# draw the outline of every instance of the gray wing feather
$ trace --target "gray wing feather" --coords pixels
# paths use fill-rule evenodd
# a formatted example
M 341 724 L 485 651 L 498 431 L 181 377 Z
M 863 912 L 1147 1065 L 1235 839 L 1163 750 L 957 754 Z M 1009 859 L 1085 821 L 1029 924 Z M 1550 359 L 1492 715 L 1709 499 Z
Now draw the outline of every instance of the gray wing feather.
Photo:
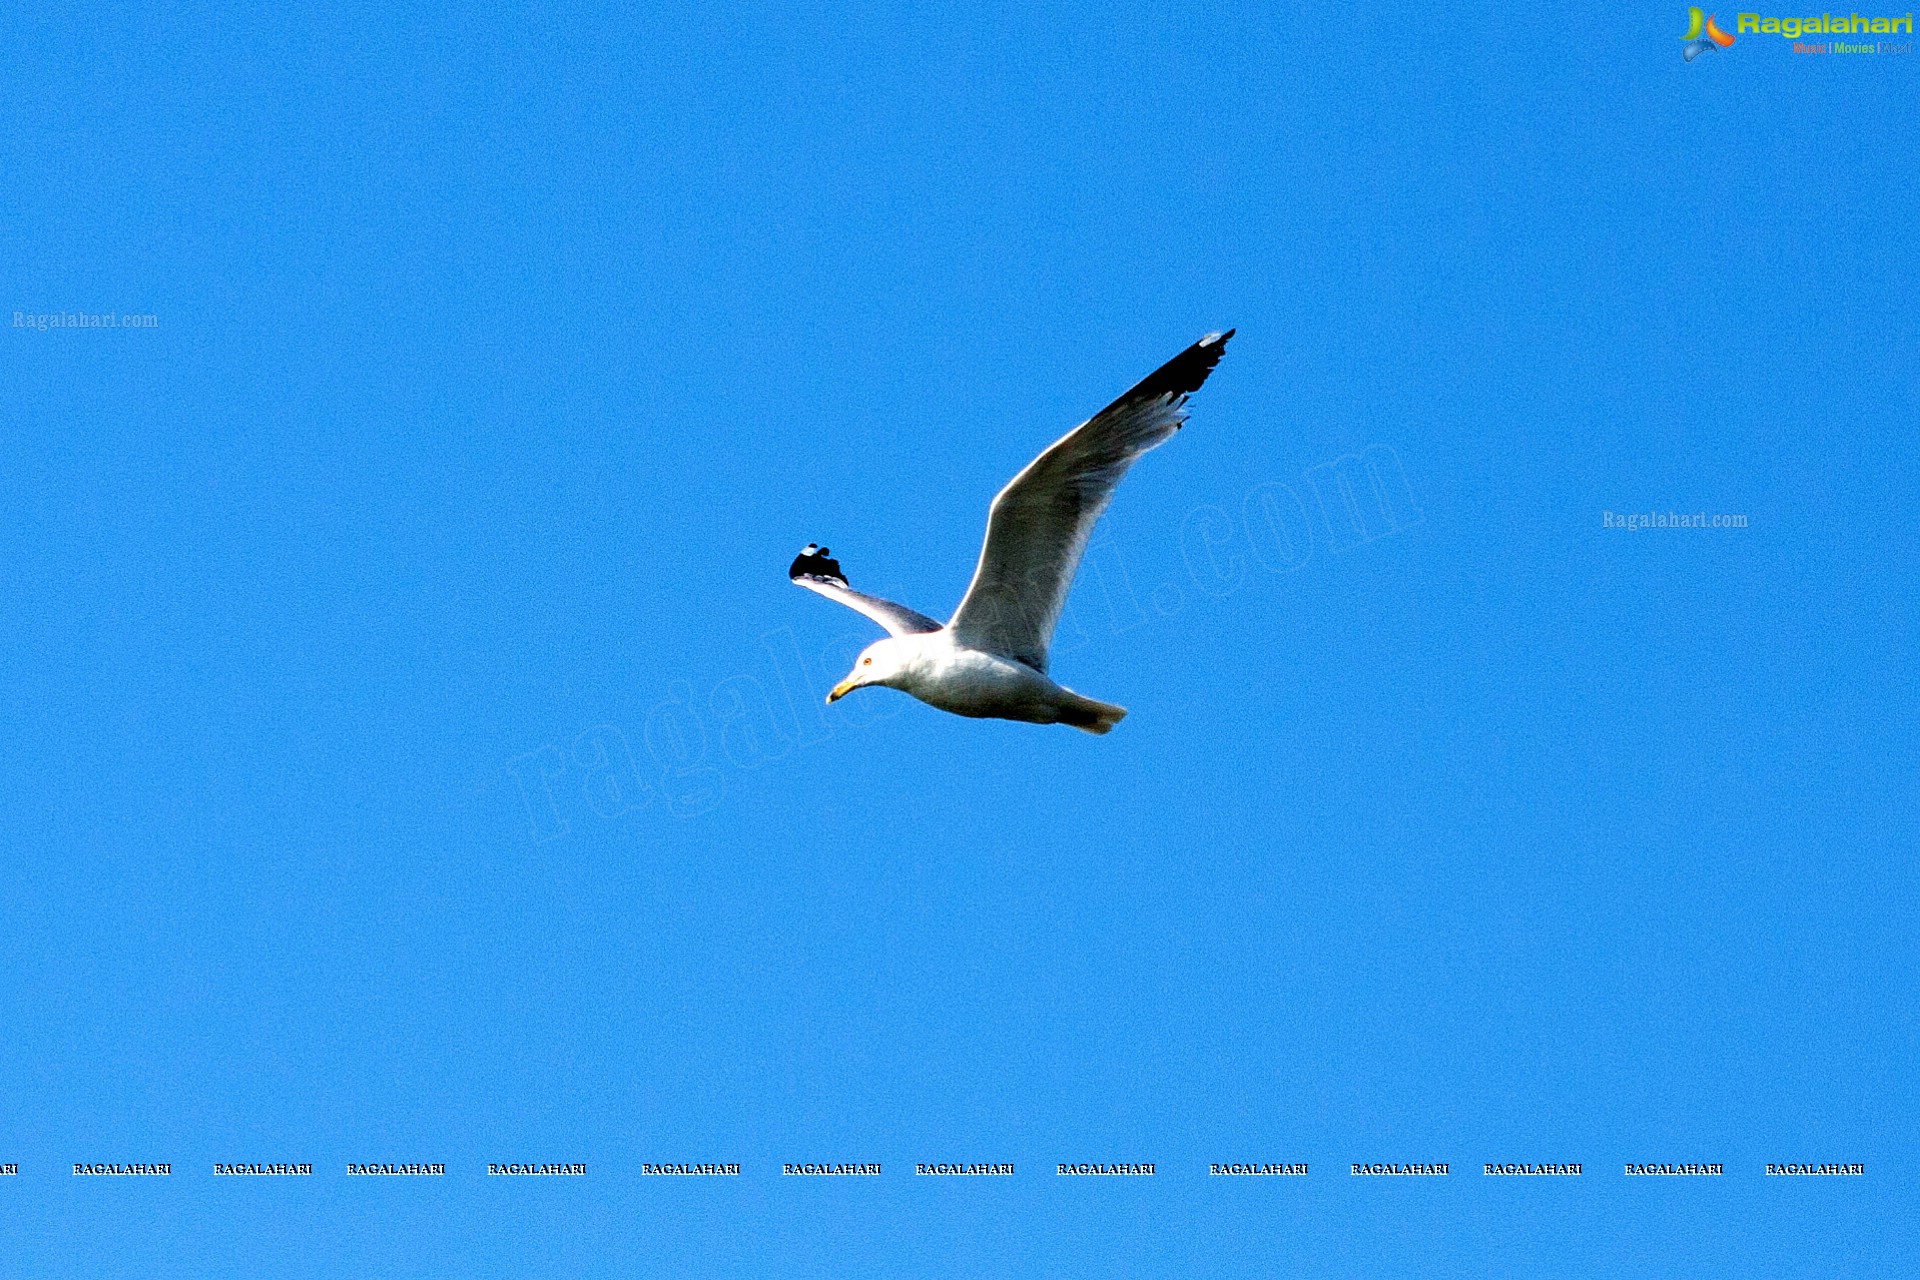
M 794 583 L 855 610 L 882 626 L 890 635 L 897 636 L 938 631 L 942 624 L 905 606 L 851 589 L 844 581 L 813 574 L 795 574 L 790 578 Z
M 1016 659 L 1042 672 L 1047 671 L 1050 641 L 1092 530 L 1128 469 L 1142 455 L 1171 437 L 1186 419 L 1184 404 L 1216 365 L 1233 330 L 1204 337 L 1034 459 L 993 499 L 987 533 L 973 581 L 948 627 L 962 644 Z

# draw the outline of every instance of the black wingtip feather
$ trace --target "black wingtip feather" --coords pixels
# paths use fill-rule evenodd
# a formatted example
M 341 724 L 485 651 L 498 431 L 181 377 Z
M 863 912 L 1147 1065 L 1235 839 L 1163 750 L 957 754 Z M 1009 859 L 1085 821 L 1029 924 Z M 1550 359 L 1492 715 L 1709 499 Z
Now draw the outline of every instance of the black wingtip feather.
M 1120 400 L 1147 399 L 1167 395 L 1182 396 L 1199 389 L 1222 358 L 1228 340 L 1234 336 L 1234 329 L 1209 333 L 1144 379 L 1124 395 Z
M 841 587 L 849 587 L 848 582 L 837 560 L 830 558 L 828 548 L 809 544 L 791 563 L 789 574 L 790 578 L 796 580 L 803 577 L 823 578 Z

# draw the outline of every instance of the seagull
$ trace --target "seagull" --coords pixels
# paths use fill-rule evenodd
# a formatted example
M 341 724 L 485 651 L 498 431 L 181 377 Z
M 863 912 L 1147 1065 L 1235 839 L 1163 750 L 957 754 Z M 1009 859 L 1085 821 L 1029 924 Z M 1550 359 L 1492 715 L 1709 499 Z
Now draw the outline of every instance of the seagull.
M 875 686 L 899 689 L 937 708 L 963 716 L 1066 725 L 1105 735 L 1128 713 L 1125 708 L 1087 698 L 1055 682 L 1048 674 L 1050 641 L 1095 523 L 1110 503 L 1120 481 L 1137 458 L 1169 439 L 1186 421 L 1185 402 L 1218 364 L 1233 329 L 1206 335 L 1041 453 L 1003 488 L 990 505 L 986 537 L 972 582 L 958 609 L 945 625 L 910 608 L 854 590 L 826 547 L 810 543 L 790 565 L 791 581 L 868 616 L 890 634 L 864 649 L 853 669 L 826 697 L 829 704 L 859 688 Z

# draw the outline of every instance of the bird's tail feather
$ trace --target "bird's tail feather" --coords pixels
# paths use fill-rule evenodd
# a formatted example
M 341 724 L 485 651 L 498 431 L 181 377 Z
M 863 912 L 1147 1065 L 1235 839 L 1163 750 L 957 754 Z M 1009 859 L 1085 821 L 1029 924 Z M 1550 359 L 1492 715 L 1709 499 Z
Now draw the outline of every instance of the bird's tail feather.
M 1075 695 L 1076 700 L 1062 709 L 1061 721 L 1095 735 L 1105 735 L 1128 713 L 1126 708 L 1089 699 Z

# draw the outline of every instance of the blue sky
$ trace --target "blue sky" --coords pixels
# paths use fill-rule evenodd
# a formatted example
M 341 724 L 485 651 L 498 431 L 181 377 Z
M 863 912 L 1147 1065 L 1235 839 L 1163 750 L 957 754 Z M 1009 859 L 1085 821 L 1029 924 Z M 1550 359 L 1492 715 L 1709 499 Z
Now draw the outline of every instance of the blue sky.
M 1915 57 L 1802 57 L 1771 36 L 1682 63 L 1683 8 L 1019 6 L 745 12 L 619 7 L 118 13 L 54 5 L 15 15 L 0 216 L 5 312 L 153 314 L 152 330 L 8 329 L 3 392 L 0 942 L 0 1246 L 24 1275 L 487 1274 L 538 1266 L 594 1275 L 1301 1274 L 1891 1273 L 1915 1265 L 1915 340 Z M 828 542 L 856 583 L 944 617 L 966 587 L 991 494 L 1035 452 L 1203 332 L 1240 330 L 1181 437 L 1137 466 L 1099 533 L 1054 674 L 1133 713 L 1111 736 L 955 719 L 883 690 L 818 705 L 872 627 L 783 581 L 801 543 Z M 1744 515 L 1747 528 L 1617 531 L 1607 511 Z M 1016 1161 L 1004 1182 L 914 1179 L 915 1160 Z M 486 1179 L 488 1160 L 585 1160 L 586 1180 Z M 641 1179 L 640 1161 L 741 1161 L 737 1181 Z M 1865 1161 L 1865 1179 L 1766 1179 L 1767 1160 Z M 1352 1179 L 1349 1161 L 1450 1161 L 1448 1180 Z M 780 1178 L 784 1160 L 882 1161 L 871 1181 Z M 1310 1161 L 1304 1179 L 1209 1179 L 1210 1160 Z M 443 1180 L 347 1179 L 347 1161 L 446 1161 Z M 1055 1161 L 1154 1161 L 1153 1180 L 1055 1178 Z M 72 1178 L 73 1161 L 172 1161 L 169 1180 Z M 1716 1180 L 1623 1178 L 1624 1161 L 1724 1161 Z M 1582 1161 L 1580 1180 L 1485 1179 L 1499 1160 Z M 313 1161 L 309 1180 L 213 1179 L 232 1160 Z

